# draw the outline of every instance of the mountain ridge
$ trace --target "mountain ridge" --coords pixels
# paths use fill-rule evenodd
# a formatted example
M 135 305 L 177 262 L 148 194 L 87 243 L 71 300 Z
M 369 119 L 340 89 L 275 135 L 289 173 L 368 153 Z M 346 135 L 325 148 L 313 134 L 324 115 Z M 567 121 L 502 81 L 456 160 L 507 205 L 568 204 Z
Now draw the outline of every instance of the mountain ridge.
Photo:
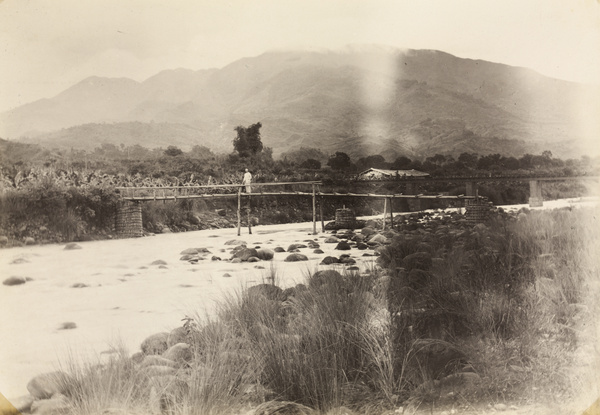
M 202 144 L 216 151 L 232 151 L 233 127 L 261 121 L 263 142 L 277 154 L 309 145 L 326 152 L 345 151 L 354 155 L 381 154 L 389 158 L 399 155 L 422 156 L 434 151 L 452 154 L 463 152 L 498 152 L 517 156 L 525 152 L 540 152 L 547 149 L 558 155 L 575 156 L 582 137 L 579 111 L 599 89 L 543 76 L 530 69 L 479 60 L 458 58 L 444 51 L 364 48 L 339 52 L 268 51 L 258 56 L 239 59 L 220 69 L 193 70 L 181 68 L 162 71 L 140 82 L 124 78 L 88 77 L 52 98 L 37 101 L 0 114 L 0 136 L 51 146 L 59 143 L 77 148 L 90 145 L 69 137 L 89 131 L 93 123 L 95 143 L 120 141 L 126 144 L 165 146 L 182 143 L 183 149 Z M 115 134 L 121 122 L 125 131 L 134 123 L 159 123 L 163 136 L 154 136 L 147 144 L 139 134 Z M 98 124 L 113 124 L 103 135 Z

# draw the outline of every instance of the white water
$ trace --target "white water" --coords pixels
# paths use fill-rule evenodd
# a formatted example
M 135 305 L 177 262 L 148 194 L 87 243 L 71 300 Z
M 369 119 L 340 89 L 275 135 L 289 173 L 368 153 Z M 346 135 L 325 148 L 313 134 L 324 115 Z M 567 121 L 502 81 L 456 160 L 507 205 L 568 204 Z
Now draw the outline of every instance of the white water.
M 274 266 L 278 279 L 278 285 L 284 288 L 304 281 L 307 275 L 323 267 L 318 265 L 325 255 L 339 256 L 342 252 L 334 250 L 336 244 L 323 244 L 326 234 L 312 235 L 312 223 L 253 227 L 253 235 L 248 235 L 248 229 L 243 229 L 239 238 L 236 229 L 209 230 L 130 239 L 86 242 L 77 243 L 83 248 L 78 250 L 65 250 L 63 245 L 27 246 L 0 251 L 0 271 L 3 279 L 12 276 L 29 277 L 34 280 L 18 286 L 0 285 L 0 393 L 12 398 L 27 393 L 26 384 L 34 375 L 56 369 L 59 361 L 67 363 L 70 354 L 85 357 L 109 350 L 112 344 L 123 343 L 132 354 L 146 337 L 157 332 L 168 331 L 182 324 L 181 319 L 187 315 L 214 313 L 215 301 L 248 285 L 262 283 Z M 314 254 L 307 248 L 300 250 L 310 258 L 308 262 L 283 262 L 288 253 L 276 253 L 273 261 L 234 264 L 226 261 L 211 261 L 212 254 L 228 260 L 231 255 L 225 242 L 232 239 L 245 241 L 249 247 L 259 245 L 272 249 L 278 245 L 286 249 L 292 243 L 316 238 L 325 254 Z M 180 259 L 183 249 L 207 247 L 212 253 L 194 265 Z M 74 322 L 78 328 L 70 330 L 59 330 L 61 323 Z M 156 260 L 167 261 L 166 270 L 150 264 Z M 353 250 L 352 254 L 358 261 L 364 252 Z M 71 288 L 74 283 L 88 284 L 87 288 Z M 361 266 L 370 266 L 371 258 Z M 12 263 L 16 260 L 26 260 L 22 263 Z M 222 277 L 226 272 L 232 277 Z

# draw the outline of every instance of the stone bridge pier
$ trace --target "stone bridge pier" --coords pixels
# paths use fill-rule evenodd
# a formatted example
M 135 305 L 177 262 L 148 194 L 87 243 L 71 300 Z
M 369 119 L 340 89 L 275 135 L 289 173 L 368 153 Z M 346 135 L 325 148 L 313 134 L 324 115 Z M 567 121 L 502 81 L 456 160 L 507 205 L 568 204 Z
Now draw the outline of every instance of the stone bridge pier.
M 530 180 L 529 183 L 530 188 L 529 207 L 543 207 L 542 186 L 541 181 L 535 180 Z
M 141 203 L 142 202 L 123 200 L 118 203 L 115 221 L 115 233 L 121 238 L 139 237 L 143 236 L 142 214 Z
M 466 182 L 466 191 L 465 195 L 468 196 L 477 196 L 478 194 L 478 187 L 476 182 Z

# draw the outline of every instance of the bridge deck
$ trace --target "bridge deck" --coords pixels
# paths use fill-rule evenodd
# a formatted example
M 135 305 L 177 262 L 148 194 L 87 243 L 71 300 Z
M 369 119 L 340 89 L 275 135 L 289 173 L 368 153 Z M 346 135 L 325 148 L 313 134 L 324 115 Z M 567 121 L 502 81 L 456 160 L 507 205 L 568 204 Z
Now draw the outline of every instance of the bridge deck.
M 456 196 L 442 195 L 426 195 L 422 194 L 416 195 L 392 194 L 376 194 L 370 193 L 366 194 L 346 193 L 339 193 L 335 192 L 331 193 L 315 192 L 290 192 L 264 192 L 242 193 L 240 194 L 245 197 L 252 196 L 307 196 L 330 197 L 354 197 L 377 198 L 400 199 L 475 199 L 475 196 L 470 196 L 460 195 Z M 123 200 L 137 201 L 168 200 L 212 198 L 237 198 L 239 193 L 226 193 L 224 194 L 207 194 L 185 195 L 131 196 L 122 196 Z

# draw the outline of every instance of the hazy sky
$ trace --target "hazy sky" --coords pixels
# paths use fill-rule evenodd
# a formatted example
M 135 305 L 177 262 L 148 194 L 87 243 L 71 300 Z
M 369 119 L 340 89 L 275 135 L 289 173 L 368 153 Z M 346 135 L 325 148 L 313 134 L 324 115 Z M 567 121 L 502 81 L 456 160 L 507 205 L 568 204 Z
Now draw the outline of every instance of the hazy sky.
M 0 0 L 0 111 L 56 94 L 90 75 L 130 78 L 141 81 L 164 69 L 179 68 L 199 69 L 223 66 L 241 57 L 255 56 L 272 49 L 299 48 L 336 48 L 355 43 L 372 43 L 404 48 L 441 50 L 462 57 L 481 59 L 532 68 L 543 74 L 563 79 L 600 84 L 600 0 L 257 0 Z

